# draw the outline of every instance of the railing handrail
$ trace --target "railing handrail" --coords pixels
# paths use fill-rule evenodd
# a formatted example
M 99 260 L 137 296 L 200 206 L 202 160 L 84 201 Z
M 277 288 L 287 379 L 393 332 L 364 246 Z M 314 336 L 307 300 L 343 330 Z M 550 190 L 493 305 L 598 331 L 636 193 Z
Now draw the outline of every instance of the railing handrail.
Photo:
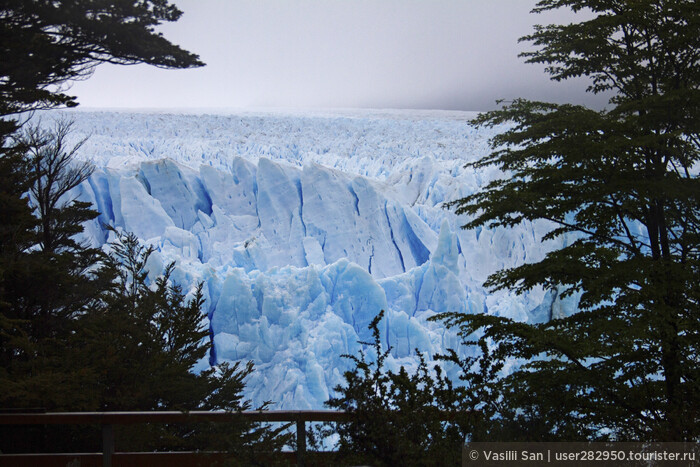
M 345 422 L 353 420 L 353 414 L 345 411 L 329 410 L 263 410 L 241 411 L 136 411 L 114 412 L 33 412 L 18 413 L 14 411 L 7 413 L 0 412 L 0 425 L 58 425 L 97 424 L 102 425 L 103 467 L 112 467 L 112 458 L 115 454 L 114 425 L 123 425 L 143 423 L 194 423 L 203 421 L 222 422 L 244 419 L 255 422 L 291 422 L 296 424 L 296 458 L 298 466 L 303 466 L 306 452 L 306 422 Z M 442 411 L 442 420 L 448 421 L 454 417 L 454 412 Z M 5 455 L 0 454 L 0 459 Z

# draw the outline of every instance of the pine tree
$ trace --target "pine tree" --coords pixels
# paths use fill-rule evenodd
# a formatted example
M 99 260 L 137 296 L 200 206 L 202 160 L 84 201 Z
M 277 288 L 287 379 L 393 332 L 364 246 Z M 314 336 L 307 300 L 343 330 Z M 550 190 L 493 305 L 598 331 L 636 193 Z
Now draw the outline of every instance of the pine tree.
M 561 296 L 580 293 L 579 313 L 536 326 L 491 316 L 444 314 L 447 325 L 460 327 L 465 336 L 479 329 L 499 358 L 524 358 L 530 362 L 507 378 L 493 383 L 507 411 L 523 426 L 533 426 L 540 439 L 605 438 L 673 441 L 697 440 L 700 435 L 700 282 L 700 185 L 698 178 L 700 135 L 700 3 L 687 0 L 647 0 L 636 2 L 577 0 L 541 0 L 534 12 L 568 8 L 593 12 L 592 18 L 569 25 L 537 26 L 533 34 L 524 38 L 539 48 L 524 55 L 530 63 L 543 63 L 554 81 L 583 76 L 590 78 L 589 92 L 613 91 L 609 109 L 598 111 L 579 106 L 517 100 L 498 110 L 480 115 L 474 123 L 487 126 L 510 123 L 505 131 L 492 139 L 493 152 L 470 166 L 500 168 L 507 176 L 486 186 L 483 190 L 452 203 L 458 214 L 472 215 L 465 228 L 518 226 L 522 221 L 547 220 L 553 226 L 544 239 L 569 238 L 567 246 L 547 254 L 542 261 L 500 271 L 489 278 L 486 285 L 494 290 L 509 289 L 520 292 L 539 286 L 558 291 Z

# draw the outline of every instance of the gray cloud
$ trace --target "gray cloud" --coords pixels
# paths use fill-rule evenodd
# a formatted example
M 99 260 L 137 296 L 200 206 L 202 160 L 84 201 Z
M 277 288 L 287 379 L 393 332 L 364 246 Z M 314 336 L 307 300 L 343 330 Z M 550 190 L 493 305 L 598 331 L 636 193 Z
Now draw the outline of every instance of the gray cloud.
M 85 107 L 331 107 L 418 108 L 480 110 L 492 108 L 496 99 L 516 97 L 603 105 L 607 99 L 584 94 L 585 82 L 552 83 L 538 66 L 524 64 L 517 54 L 527 49 L 527 44 L 517 44 L 517 38 L 530 32 L 534 23 L 564 22 L 574 17 L 569 14 L 529 15 L 533 0 L 174 0 L 185 13 L 179 22 L 162 26 L 163 33 L 174 42 L 201 55 L 207 66 L 197 70 L 161 70 L 139 65 L 131 67 L 100 66 L 92 78 L 75 84 L 71 90 Z

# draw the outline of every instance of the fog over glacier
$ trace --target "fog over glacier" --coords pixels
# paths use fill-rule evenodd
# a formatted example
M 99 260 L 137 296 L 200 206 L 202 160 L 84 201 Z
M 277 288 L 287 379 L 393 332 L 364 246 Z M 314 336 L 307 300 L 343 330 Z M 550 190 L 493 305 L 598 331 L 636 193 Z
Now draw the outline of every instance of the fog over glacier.
M 382 308 L 386 313 L 380 327 L 385 344 L 392 346 L 389 368 L 416 365 L 415 349 L 431 357 L 449 347 L 465 354 L 455 333 L 427 319 L 439 312 L 488 313 L 534 323 L 574 311 L 574 299 L 559 300 L 555 292 L 538 289 L 519 296 L 505 291 L 490 293 L 481 284 L 495 270 L 537 260 L 566 240 L 540 242 L 549 225 L 527 222 L 514 229 L 459 229 L 468 220 L 442 208 L 443 203 L 468 195 L 502 174 L 496 169 L 464 168 L 465 164 L 488 153 L 487 139 L 500 129 L 475 129 L 467 123 L 472 114 L 463 112 L 340 111 L 307 113 L 170 114 L 111 112 L 63 112 L 61 117 L 75 120 L 73 138 L 89 137 L 79 156 L 92 160 L 97 168 L 91 178 L 73 191 L 71 197 L 93 203 L 102 214 L 86 227 L 85 237 L 96 246 L 113 240 L 104 224 L 132 232 L 156 250 L 147 264 L 152 278 L 171 260 L 177 263 L 172 279 L 189 291 L 202 281 L 214 352 L 198 368 L 222 361 L 254 360 L 256 371 L 248 380 L 246 395 L 257 405 L 269 400 L 276 409 L 321 409 L 351 363 L 342 354 L 357 354 L 369 337 L 368 324 Z

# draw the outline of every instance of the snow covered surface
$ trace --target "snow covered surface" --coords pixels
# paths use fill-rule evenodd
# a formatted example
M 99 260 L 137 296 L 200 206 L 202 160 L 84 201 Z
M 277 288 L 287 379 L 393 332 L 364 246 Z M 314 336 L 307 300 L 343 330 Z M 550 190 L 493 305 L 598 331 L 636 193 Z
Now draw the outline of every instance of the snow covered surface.
M 228 115 L 103 112 L 63 112 L 63 117 L 75 120 L 73 138 L 90 137 L 79 154 L 94 161 L 97 171 L 71 196 L 94 203 L 102 215 L 87 227 L 86 236 L 97 246 L 111 240 L 102 223 L 131 231 L 157 248 L 148 265 L 155 275 L 170 261 L 178 261 L 172 278 L 189 290 L 202 281 L 215 352 L 210 361 L 254 360 L 257 372 L 248 380 L 247 395 L 256 405 L 269 400 L 278 409 L 321 409 L 350 363 L 340 355 L 357 353 L 369 335 L 367 325 L 382 308 L 387 312 L 381 325 L 384 341 L 393 347 L 388 366 L 415 365 L 415 348 L 431 357 L 449 347 L 459 349 L 457 335 L 426 319 L 440 312 L 488 313 L 533 322 L 572 312 L 575 303 L 557 299 L 554 293 L 538 290 L 519 296 L 506 292 L 488 293 L 481 285 L 488 275 L 500 269 L 538 260 L 560 243 L 539 241 L 547 225 L 526 223 L 515 229 L 459 229 L 468 220 L 442 208 L 442 203 L 468 195 L 502 174 L 496 169 L 476 170 L 463 165 L 488 153 L 487 139 L 499 129 L 475 129 L 467 124 L 472 112 L 349 111 L 305 113 L 258 112 Z

